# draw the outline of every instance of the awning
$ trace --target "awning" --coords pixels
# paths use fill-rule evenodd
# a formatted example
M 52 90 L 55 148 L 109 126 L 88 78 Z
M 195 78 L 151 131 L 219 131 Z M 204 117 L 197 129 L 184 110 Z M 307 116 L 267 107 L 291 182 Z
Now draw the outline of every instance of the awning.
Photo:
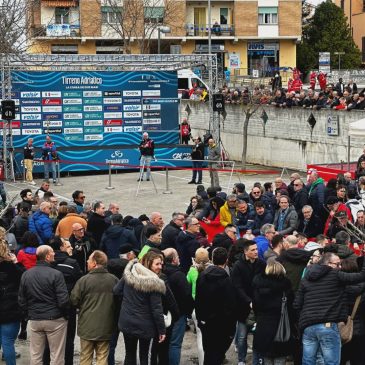
M 78 0 L 42 0 L 42 5 L 46 6 L 47 7 L 77 7 L 78 5 Z
M 357 121 L 353 122 L 349 124 L 349 130 L 348 134 L 353 137 L 364 137 L 365 135 L 365 118 Z

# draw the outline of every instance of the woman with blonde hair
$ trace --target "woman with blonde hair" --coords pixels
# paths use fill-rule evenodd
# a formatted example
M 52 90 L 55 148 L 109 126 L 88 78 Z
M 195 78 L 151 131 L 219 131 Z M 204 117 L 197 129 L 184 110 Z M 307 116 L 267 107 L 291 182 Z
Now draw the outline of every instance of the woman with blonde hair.
M 22 318 L 21 311 L 18 304 L 18 293 L 21 276 L 25 270 L 23 266 L 17 263 L 16 256 L 10 252 L 7 243 L 4 239 L 0 239 L 0 336 L 1 336 L 0 340 L 6 365 L 16 365 L 16 356 L 14 344 L 18 334 L 20 326 L 20 322 Z
M 293 294 L 290 281 L 286 276 L 285 268 L 278 261 L 270 261 L 267 265 L 264 273 L 255 276 L 253 283 L 254 292 L 253 299 L 253 308 L 256 315 L 256 329 L 254 334 L 253 347 L 262 358 L 263 356 L 265 365 L 284 365 L 286 360 L 286 356 L 290 354 L 291 347 L 289 343 L 290 339 L 286 342 L 281 342 L 275 341 L 276 333 L 280 322 L 283 299 L 286 303 L 290 319 L 292 311 Z
M 195 301 L 196 293 L 196 283 L 201 272 L 202 272 L 211 264 L 209 259 L 209 255 L 208 251 L 204 248 L 198 248 L 195 253 L 195 258 L 192 259 L 193 263 L 188 272 L 187 277 L 187 281 L 191 284 L 192 290 L 192 296 Z M 197 341 L 197 345 L 199 365 L 203 365 L 204 361 L 204 353 L 202 341 L 202 334 L 200 328 L 198 327 L 196 315 L 194 310 L 192 314 L 192 318 L 196 329 Z

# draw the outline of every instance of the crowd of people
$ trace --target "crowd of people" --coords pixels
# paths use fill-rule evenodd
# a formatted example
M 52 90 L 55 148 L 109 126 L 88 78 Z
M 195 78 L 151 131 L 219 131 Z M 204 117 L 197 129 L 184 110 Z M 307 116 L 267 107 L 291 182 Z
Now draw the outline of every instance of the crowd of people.
M 343 110 L 351 111 L 352 109 L 361 110 L 365 110 L 365 90 L 359 90 L 356 83 L 351 80 L 345 83 L 341 77 L 338 82 L 330 83 L 327 80 L 327 75 L 323 73 L 318 74 L 313 71 L 310 75 L 310 86 L 305 91 L 301 78 L 301 74 L 293 73 L 293 77 L 289 77 L 285 88 L 278 71 L 270 81 L 270 85 L 264 85 L 256 86 L 252 89 L 248 87 L 240 88 L 230 88 L 226 85 L 218 91 L 222 94 L 226 104 L 253 104 L 271 105 L 276 107 L 285 108 L 297 107 L 316 110 L 324 109 Z M 208 94 L 203 88 L 193 87 L 192 89 L 185 92 L 182 97 L 188 99 L 205 102 L 208 100 Z
M 76 329 L 80 340 L 80 365 L 91 365 L 95 355 L 97 365 L 114 364 L 115 352 L 120 332 L 124 340 L 126 365 L 137 364 L 137 349 L 140 364 L 178 365 L 188 317 L 193 321 L 196 335 L 199 365 L 222 365 L 228 348 L 234 343 L 237 354 L 237 365 L 248 363 L 248 335 L 253 334 L 252 365 L 284 364 L 289 358 L 296 364 L 344 364 L 359 365 L 365 363 L 365 269 L 363 265 L 365 233 L 365 174 L 361 173 L 365 159 L 365 150 L 358 163 L 357 180 L 348 172 L 325 183 L 316 170 L 310 170 L 306 179 L 294 172 L 287 183 L 279 176 L 273 182 L 255 183 L 248 192 L 243 182 L 235 183 L 232 193 L 226 194 L 218 187 L 205 188 L 199 183 L 186 212 L 173 212 L 171 219 L 166 225 L 160 212 L 141 212 L 140 217 L 122 216 L 119 205 L 112 201 L 107 208 L 101 200 L 87 204 L 83 190 L 73 192 L 71 202 L 62 201 L 51 191 L 49 181 L 44 181 L 34 196 L 29 188 L 20 191 L 20 202 L 14 207 L 9 206 L 1 217 L 0 244 L 0 340 L 6 365 L 16 364 L 15 340 L 30 338 L 30 364 L 73 364 Z M 350 341 L 341 345 L 340 329 L 353 311 L 355 302 L 360 303 L 354 314 L 354 323 Z

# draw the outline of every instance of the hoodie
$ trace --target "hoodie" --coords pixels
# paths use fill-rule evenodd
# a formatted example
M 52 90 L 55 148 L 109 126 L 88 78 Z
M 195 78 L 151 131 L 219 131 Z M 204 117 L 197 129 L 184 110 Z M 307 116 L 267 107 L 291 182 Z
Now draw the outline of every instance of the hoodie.
M 308 262 L 312 254 L 312 251 L 305 251 L 304 249 L 294 248 L 290 248 L 290 249 L 282 251 L 280 255 L 277 260 L 279 262 L 283 265 L 286 271 L 288 279 L 289 279 L 292 285 L 292 289 L 295 293 L 297 291 L 302 277 L 302 273 Z
M 234 326 L 237 319 L 237 307 L 235 291 L 229 276 L 223 268 L 213 265 L 211 265 L 199 275 L 197 282 L 196 290 L 195 307 L 197 318 L 200 321 L 213 323 L 217 326 Z

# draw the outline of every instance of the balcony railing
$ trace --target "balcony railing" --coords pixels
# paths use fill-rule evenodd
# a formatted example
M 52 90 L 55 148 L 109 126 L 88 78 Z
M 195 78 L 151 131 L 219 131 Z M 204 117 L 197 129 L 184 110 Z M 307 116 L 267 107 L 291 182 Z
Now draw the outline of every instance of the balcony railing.
M 59 37 L 63 38 L 74 37 L 80 37 L 80 28 L 79 24 L 49 24 L 47 25 L 38 25 L 32 27 L 32 38 L 43 37 L 53 37 L 57 38 Z
M 211 26 L 211 33 L 212 37 L 234 36 L 234 26 L 231 24 L 214 24 L 212 25 Z M 187 36 L 208 36 L 209 28 L 210 27 L 206 24 L 194 24 L 188 23 L 186 26 Z

